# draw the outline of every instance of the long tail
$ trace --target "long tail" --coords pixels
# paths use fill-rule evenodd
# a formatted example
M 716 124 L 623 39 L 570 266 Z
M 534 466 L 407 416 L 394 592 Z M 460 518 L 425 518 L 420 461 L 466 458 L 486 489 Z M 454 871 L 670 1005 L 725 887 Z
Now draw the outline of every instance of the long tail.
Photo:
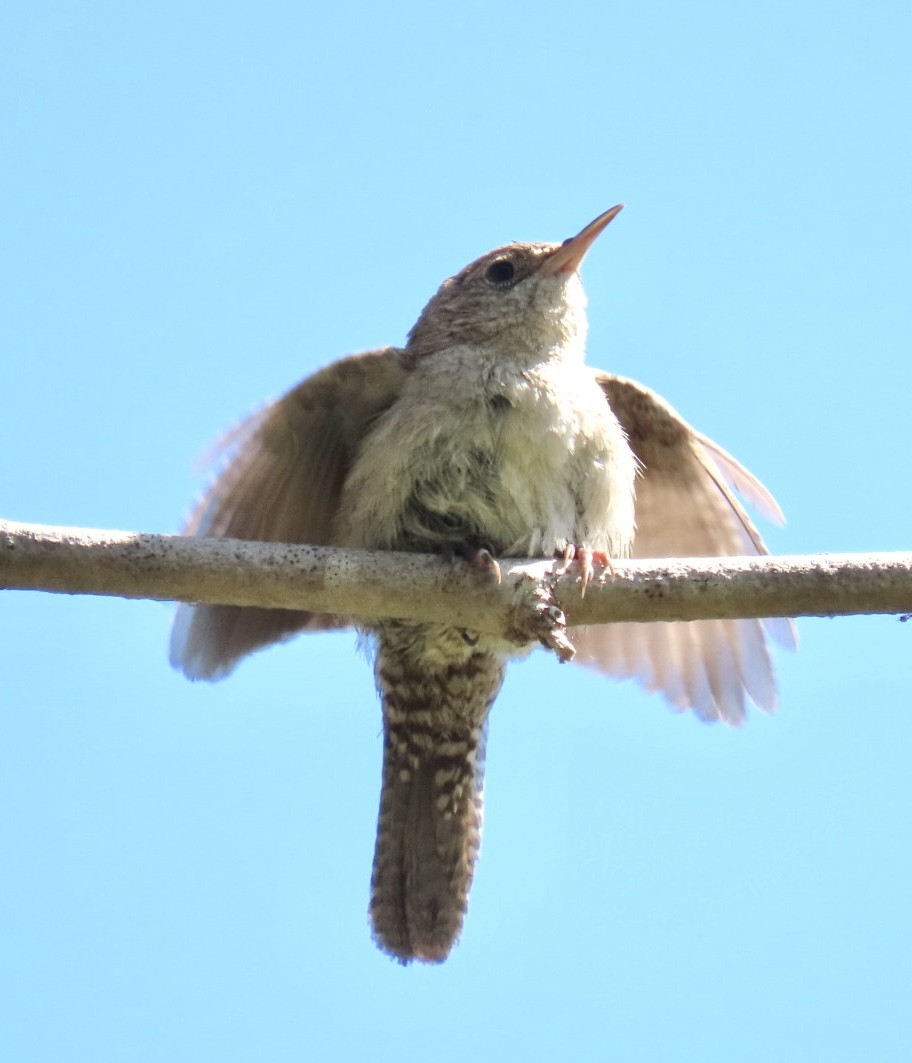
M 405 964 L 414 959 L 432 963 L 445 960 L 461 931 L 481 836 L 484 751 L 487 715 L 503 679 L 502 661 L 487 653 L 469 651 L 464 641 L 460 656 L 447 662 L 405 649 L 401 640 L 381 637 L 376 673 L 383 706 L 384 754 L 382 789 L 372 878 L 370 912 L 375 939 L 380 947 Z

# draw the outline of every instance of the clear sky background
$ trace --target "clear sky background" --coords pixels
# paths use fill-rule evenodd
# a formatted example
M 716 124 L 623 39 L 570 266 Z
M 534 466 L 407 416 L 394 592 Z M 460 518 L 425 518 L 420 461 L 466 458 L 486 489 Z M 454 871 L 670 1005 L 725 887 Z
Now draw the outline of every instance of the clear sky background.
M 355 350 L 399 342 L 441 280 L 482 252 L 512 239 L 561 240 L 618 200 L 628 204 L 584 264 L 591 311 L 590 361 L 649 383 L 765 480 L 788 513 L 786 529 L 764 529 L 776 553 L 908 549 L 912 543 L 909 488 L 912 20 L 908 3 L 456 3 L 7 3 L 0 10 L 0 516 L 33 522 L 175 532 L 202 481 L 192 464 L 233 421 L 328 361 Z M 491 719 L 485 837 L 464 938 L 444 967 L 401 969 L 372 946 L 365 915 L 380 772 L 380 718 L 369 669 L 346 634 L 304 638 L 251 659 L 221 685 L 190 684 L 167 667 L 168 605 L 8 592 L 0 600 L 0 1034 L 9 1060 L 654 1060 L 907 1060 L 912 1054 L 912 859 L 909 854 L 912 628 L 887 617 L 801 621 L 801 652 L 778 657 L 781 709 L 736 731 L 672 714 L 658 697 L 537 655 L 513 668 Z

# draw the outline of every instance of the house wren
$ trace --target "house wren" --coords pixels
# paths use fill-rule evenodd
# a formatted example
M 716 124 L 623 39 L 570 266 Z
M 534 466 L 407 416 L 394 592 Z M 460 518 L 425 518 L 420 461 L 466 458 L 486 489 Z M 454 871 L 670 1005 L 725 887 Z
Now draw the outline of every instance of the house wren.
M 511 244 L 484 255 L 442 284 L 410 332 L 405 346 L 352 356 L 323 369 L 243 424 L 231 437 L 229 462 L 189 521 L 189 534 L 480 557 L 606 554 L 609 558 L 762 553 L 765 546 L 731 490 L 732 486 L 774 520 L 782 516 L 767 490 L 720 447 L 699 434 L 659 397 L 638 383 L 591 369 L 584 363 L 587 323 L 578 267 L 591 244 L 621 210 L 617 205 L 562 244 Z M 375 671 L 383 715 L 383 772 L 369 911 L 377 944 L 402 962 L 445 960 L 462 928 L 480 837 L 486 720 L 516 646 L 485 634 L 451 626 L 398 620 L 361 625 L 376 646 Z M 763 625 L 774 625 L 785 643 L 792 637 L 787 622 L 722 620 L 685 623 L 615 624 L 572 631 L 580 661 L 663 692 L 678 709 L 692 707 L 704 719 L 742 720 L 746 696 L 763 708 L 773 707 L 775 693 Z M 350 618 L 285 610 L 182 605 L 172 635 L 172 661 L 191 678 L 220 678 L 246 653 L 300 631 L 348 627 Z

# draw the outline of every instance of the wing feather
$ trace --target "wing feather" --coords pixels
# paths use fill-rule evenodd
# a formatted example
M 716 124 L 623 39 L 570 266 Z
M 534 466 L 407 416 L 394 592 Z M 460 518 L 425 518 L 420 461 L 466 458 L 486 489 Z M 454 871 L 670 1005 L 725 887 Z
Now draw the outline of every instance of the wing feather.
M 333 545 L 341 489 L 361 442 L 373 423 L 395 401 L 407 372 L 402 351 L 393 347 L 346 358 L 312 375 L 280 399 L 264 407 L 227 434 L 219 447 L 223 468 L 190 517 L 184 534 L 202 537 L 230 537 L 258 541 Z M 304 630 L 324 630 L 348 626 L 347 618 L 301 611 L 202 605 L 178 607 L 171 639 L 171 661 L 191 678 L 217 679 L 227 675 L 241 657 L 265 645 L 288 638 Z
M 631 555 L 641 558 L 759 555 L 768 551 L 734 489 L 771 520 L 782 521 L 782 512 L 765 486 L 717 444 L 695 431 L 670 405 L 649 389 L 634 381 L 600 372 L 596 376 L 625 431 L 642 469 L 637 486 L 636 512 L 637 530 Z M 573 636 L 579 662 L 622 678 L 637 678 L 647 689 L 662 692 L 677 709 L 693 709 L 700 718 L 738 724 L 745 718 L 747 697 L 762 709 L 772 710 L 777 702 L 767 634 L 792 649 L 796 638 L 791 621 L 776 618 L 771 620 L 711 620 L 687 622 L 623 623 L 574 629 Z

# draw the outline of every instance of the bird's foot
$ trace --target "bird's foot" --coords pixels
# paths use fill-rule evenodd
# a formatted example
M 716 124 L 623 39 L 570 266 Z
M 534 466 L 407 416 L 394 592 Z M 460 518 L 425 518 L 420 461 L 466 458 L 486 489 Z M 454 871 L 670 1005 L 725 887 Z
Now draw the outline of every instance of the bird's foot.
M 559 578 L 568 572 L 574 562 L 579 566 L 581 583 L 581 597 L 585 596 L 586 590 L 594 575 L 593 561 L 614 574 L 614 570 L 610 557 L 604 551 L 594 551 L 586 547 L 569 544 L 562 551 L 558 551 L 557 555 L 561 561 L 554 574 Z

